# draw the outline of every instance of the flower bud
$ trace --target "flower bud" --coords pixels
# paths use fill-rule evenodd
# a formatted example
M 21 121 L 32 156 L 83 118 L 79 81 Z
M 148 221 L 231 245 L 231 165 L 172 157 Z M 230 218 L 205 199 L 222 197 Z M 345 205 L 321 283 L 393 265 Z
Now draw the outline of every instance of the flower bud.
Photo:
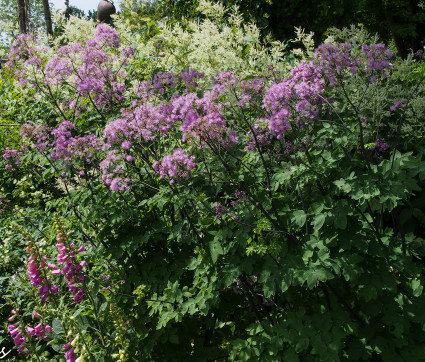
M 78 335 L 74 338 L 75 339 L 71 341 L 71 346 L 75 347 L 78 342 L 79 338 L 79 335 Z

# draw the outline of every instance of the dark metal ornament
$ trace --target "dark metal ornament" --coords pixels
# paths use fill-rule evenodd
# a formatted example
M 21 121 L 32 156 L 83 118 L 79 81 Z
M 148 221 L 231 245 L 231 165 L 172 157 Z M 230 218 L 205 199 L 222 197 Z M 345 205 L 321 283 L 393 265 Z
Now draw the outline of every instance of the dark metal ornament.
M 97 12 L 97 20 L 101 22 L 105 22 L 110 23 L 112 20 L 111 15 L 115 14 L 116 13 L 116 9 L 112 2 L 104 0 L 101 0 L 98 5 Z
M 64 15 L 66 19 L 70 19 L 69 18 L 72 13 L 72 11 L 70 7 L 69 6 L 69 0 L 65 0 L 65 8 L 60 11 L 60 13 Z

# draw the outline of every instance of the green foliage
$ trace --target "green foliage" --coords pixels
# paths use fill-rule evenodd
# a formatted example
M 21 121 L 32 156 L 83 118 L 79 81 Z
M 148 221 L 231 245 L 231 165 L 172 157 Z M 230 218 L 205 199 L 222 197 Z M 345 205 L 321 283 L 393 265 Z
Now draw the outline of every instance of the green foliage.
M 63 346 L 70 342 L 85 360 L 174 361 L 194 360 L 241 361 L 329 361 L 350 360 L 422 361 L 425 347 L 424 308 L 425 215 L 422 208 L 425 199 L 424 108 L 424 66 L 410 58 L 404 61 L 395 58 L 390 76 L 372 81 L 366 71 L 340 73 L 335 86 L 326 85 L 318 117 L 302 124 L 291 118 L 291 126 L 280 139 L 270 137 L 261 147 L 246 149 L 253 123 L 267 117 L 262 98 L 253 96 L 246 107 L 241 106 L 242 79 L 225 83 L 219 100 L 227 124 L 239 131 L 240 143 L 227 144 L 207 138 L 204 145 L 195 135 L 184 140 L 179 126 L 157 135 L 151 140 L 134 142 L 127 154 L 135 157 L 134 163 L 122 161 L 123 176 L 132 179 L 131 188 L 114 192 L 103 183 L 99 162 L 105 158 L 105 149 L 95 152 L 91 163 L 76 157 L 67 162 L 54 160 L 49 150 L 42 152 L 13 128 L 1 127 L 1 149 L 28 147 L 17 171 L 4 168 L 5 160 L 1 159 L 0 192 L 12 200 L 0 215 L 0 288 L 3 308 L 0 315 L 6 326 L 12 308 L 20 310 L 16 319 L 25 327 L 37 323 L 31 312 L 36 310 L 53 329 L 48 335 L 48 343 L 28 336 L 32 360 L 63 360 Z M 164 47 L 160 53 L 138 54 L 122 67 L 127 72 L 125 101 L 96 107 L 89 95 L 81 96 L 81 114 L 68 108 L 76 84 L 64 81 L 60 87 L 34 89 L 31 95 L 19 85 L 10 71 L 0 84 L 1 124 L 32 122 L 56 127 L 65 119 L 75 122 L 74 134 L 100 136 L 108 124 L 121 117 L 120 108 L 133 113 L 135 100 L 155 106 L 167 105 L 186 90 L 184 86 L 164 87 L 152 96 L 137 95 L 137 82 L 151 80 L 161 71 L 160 60 L 172 54 L 173 48 Z M 74 256 L 78 262 L 85 260 L 85 296 L 81 303 L 74 302 L 62 275 L 55 280 L 61 290 L 43 302 L 28 280 L 28 247 L 55 263 L 59 254 L 54 245 L 62 240 L 88 248 Z M 184 177 L 162 178 L 154 171 L 153 162 L 181 148 L 196 157 L 196 167 Z M 353 44 L 352 56 L 358 56 L 368 35 L 353 28 L 330 32 L 330 37 Z M 280 82 L 287 74 L 275 74 L 271 68 L 265 86 Z M 0 345 L 13 348 L 5 330 L 0 335 Z M 213 86 L 207 82 L 196 94 L 201 98 Z M 149 42 L 154 37 L 145 33 L 139 42 Z M 392 147 L 380 149 L 378 140 L 387 142 Z M 39 93 L 44 89 L 51 89 L 50 98 Z M 391 111 L 395 101 L 402 101 L 402 106 Z M 108 50 L 108 54 L 119 55 L 118 49 Z M 123 151 L 120 138 L 115 147 Z M 296 58 L 290 54 L 284 61 Z

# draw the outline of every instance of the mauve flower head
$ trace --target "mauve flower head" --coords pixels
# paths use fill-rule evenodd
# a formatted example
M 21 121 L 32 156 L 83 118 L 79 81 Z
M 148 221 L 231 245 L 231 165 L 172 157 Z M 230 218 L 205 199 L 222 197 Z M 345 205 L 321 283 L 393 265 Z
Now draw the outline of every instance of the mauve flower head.
M 116 30 L 107 25 L 107 24 L 102 23 L 98 25 L 97 25 L 96 29 L 95 38 L 106 43 L 107 45 L 111 47 L 118 48 L 120 44 L 120 38 Z
M 3 154 L 3 158 L 5 161 L 4 166 L 5 164 L 5 169 L 13 171 L 16 171 L 15 167 L 16 165 L 16 167 L 20 165 L 21 158 L 21 154 L 22 153 L 17 150 L 6 147 Z
M 222 216 L 227 212 L 227 208 L 220 203 L 218 202 L 212 207 L 214 208 L 216 213 L 216 217 L 217 219 L 221 219 Z
M 322 78 L 322 70 L 320 66 L 316 66 L 313 61 L 307 62 L 303 61 L 291 70 L 291 76 L 282 80 L 281 82 L 272 84 L 269 89 L 265 91 L 263 106 L 267 113 L 266 122 L 270 132 L 270 135 L 279 139 L 291 128 L 291 121 L 295 120 L 297 125 L 300 126 L 307 123 L 309 119 L 313 119 L 317 117 L 318 113 L 318 109 L 321 103 L 321 95 L 324 91 L 324 82 Z
M 190 68 L 188 72 L 183 72 L 178 75 L 178 76 L 186 86 L 186 92 L 189 92 L 200 89 L 197 80 L 203 79 L 204 77 L 204 73 L 199 72 L 194 69 Z
M 323 71 L 331 85 L 335 85 L 337 80 L 342 78 L 344 71 L 348 70 L 352 73 L 356 73 L 361 63 L 360 57 L 356 57 L 351 54 L 352 45 L 348 43 L 327 43 L 319 46 L 315 51 L 315 56 L 320 67 L 322 67 Z
M 159 93 L 163 93 L 168 89 L 170 90 L 176 87 L 177 83 L 177 81 L 176 83 L 177 78 L 175 74 L 170 72 L 159 72 L 154 75 L 152 84 L 154 91 Z
M 155 162 L 153 165 L 154 168 L 159 174 L 161 178 L 165 178 L 167 176 L 171 179 L 178 177 L 188 177 L 188 171 L 192 170 L 195 166 L 194 162 L 195 158 L 194 156 L 190 156 L 185 152 L 181 149 L 176 149 L 172 155 L 166 155 L 163 159 L 161 163 Z
M 49 136 L 50 138 L 50 133 L 51 129 L 46 125 L 39 125 L 33 122 L 29 122 L 22 125 L 20 134 L 33 142 L 35 147 L 42 152 L 46 149 L 50 141 Z
M 395 101 L 393 105 L 390 108 L 391 111 L 394 111 L 402 106 L 404 104 L 400 101 Z
M 375 142 L 375 146 L 373 148 L 374 150 L 381 151 L 385 151 L 389 149 L 390 147 L 391 146 L 387 143 L 382 141 L 383 140 L 377 139 Z

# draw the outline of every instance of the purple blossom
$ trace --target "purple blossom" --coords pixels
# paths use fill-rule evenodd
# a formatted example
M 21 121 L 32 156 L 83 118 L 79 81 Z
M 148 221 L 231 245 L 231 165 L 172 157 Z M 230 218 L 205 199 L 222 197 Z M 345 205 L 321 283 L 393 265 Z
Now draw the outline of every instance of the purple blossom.
M 154 75 L 152 85 L 155 92 L 160 93 L 164 93 L 167 89 L 167 88 L 171 90 L 172 89 L 176 87 L 177 83 L 177 78 L 175 74 L 174 73 L 160 72 L 159 72 Z
M 390 145 L 386 143 L 379 139 L 378 138 L 375 142 L 375 146 L 371 149 L 373 149 L 377 151 L 385 151 L 389 149 L 390 147 Z
M 107 25 L 107 24 L 102 23 L 98 25 L 97 24 L 96 30 L 95 39 L 97 39 L 104 42 L 109 46 L 111 47 L 118 48 L 120 44 L 120 38 L 116 30 Z
M 68 288 L 72 295 L 74 302 L 78 304 L 82 301 L 84 294 L 84 289 L 80 283 L 84 283 L 85 279 L 82 268 L 87 264 L 84 262 L 77 263 L 75 259 L 75 255 L 85 250 L 85 246 L 82 246 L 76 251 L 74 243 L 69 243 L 63 233 L 62 233 L 58 227 L 57 232 L 57 242 L 56 247 L 59 251 L 58 258 L 58 265 L 65 265 L 60 269 L 52 270 L 52 274 L 57 275 L 64 275 Z
M 404 104 L 400 101 L 394 101 L 394 103 L 390 108 L 391 111 L 394 111 L 402 106 Z
M 344 71 L 348 70 L 352 73 L 356 73 L 361 63 L 361 59 L 358 57 L 354 57 L 351 53 L 352 45 L 347 43 L 337 43 L 335 44 L 329 43 L 320 45 L 315 51 L 315 56 L 318 62 L 318 65 L 323 68 L 323 73 L 325 74 L 331 85 L 335 85 L 337 78 L 340 79 Z
M 173 124 L 173 120 L 164 113 L 164 109 L 160 106 L 154 106 L 147 104 L 142 104 L 142 105 L 121 110 L 121 116 L 123 117 L 114 120 L 108 124 L 103 133 L 108 145 L 120 142 L 123 148 L 128 146 L 130 144 L 124 142 L 152 141 L 157 134 L 166 134 Z
M 183 178 L 188 176 L 188 171 L 191 171 L 195 166 L 194 162 L 195 158 L 194 156 L 190 156 L 181 149 L 176 149 L 172 155 L 166 155 L 163 159 L 161 163 L 157 162 L 153 164 L 154 169 L 158 172 L 161 178 L 164 178 L 168 176 L 171 180 L 170 182 L 173 183 L 174 182 L 173 178 L 179 177 Z
M 324 90 L 324 82 L 322 78 L 322 68 L 317 66 L 312 62 L 302 62 L 291 70 L 291 76 L 278 83 L 275 83 L 265 92 L 263 104 L 263 108 L 267 111 L 268 117 L 268 126 L 271 136 L 280 139 L 285 132 L 292 127 L 291 121 L 295 120 L 297 125 L 301 126 L 309 120 L 317 117 L 322 94 Z M 297 113 L 293 112 L 295 108 Z
M 215 211 L 217 220 L 218 219 L 221 219 L 223 215 L 227 212 L 227 208 L 220 203 L 218 201 L 213 207 Z
M 188 72 L 183 72 L 178 75 L 178 76 L 186 86 L 186 92 L 188 93 L 192 91 L 198 90 L 200 89 L 197 80 L 203 79 L 204 77 L 204 73 L 199 72 L 194 69 L 190 68 Z
M 21 157 L 21 153 L 17 150 L 6 147 L 4 152 L 3 154 L 3 158 L 5 161 L 4 166 L 5 164 L 5 169 L 13 171 L 16 171 L 15 166 L 19 166 L 20 164 Z
M 196 94 L 192 93 L 183 96 L 177 97 L 171 102 L 171 119 L 177 122 L 183 121 L 180 127 L 183 132 L 183 140 L 185 141 L 193 137 L 201 140 L 201 141 L 209 139 L 220 141 L 223 139 L 223 135 L 227 132 L 226 125 L 226 121 L 222 114 L 223 103 L 218 102 L 218 95 L 214 90 L 206 92 L 202 98 L 198 98 Z
M 316 62 L 323 68 L 323 72 L 331 85 L 335 85 L 337 80 L 343 79 L 344 72 L 348 71 L 354 74 L 360 69 L 370 74 L 369 79 L 371 83 L 375 83 L 377 75 L 381 75 L 382 77 L 386 78 L 391 67 L 389 61 L 394 55 L 384 44 L 362 45 L 361 52 L 359 56 L 353 54 L 354 50 L 353 44 L 343 43 L 332 44 L 321 44 L 315 51 Z

